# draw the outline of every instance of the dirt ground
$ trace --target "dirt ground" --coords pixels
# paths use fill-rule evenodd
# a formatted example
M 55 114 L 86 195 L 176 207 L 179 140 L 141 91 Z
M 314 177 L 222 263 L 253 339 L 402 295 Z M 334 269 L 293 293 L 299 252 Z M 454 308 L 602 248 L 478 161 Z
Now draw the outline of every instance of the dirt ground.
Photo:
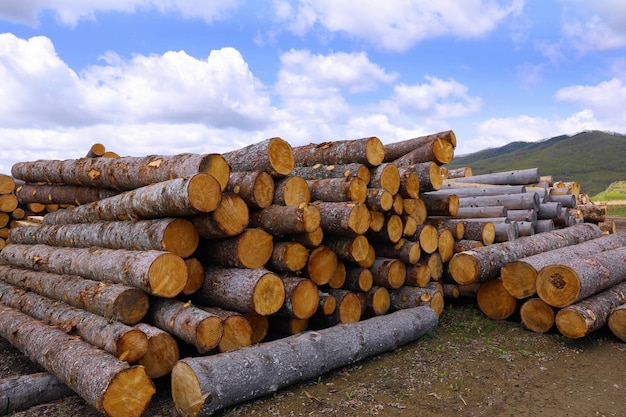
M 577 417 L 581 416 L 626 417 L 626 383 L 623 375 L 626 368 L 626 344 L 611 334 L 607 327 L 579 340 L 567 339 L 554 331 L 544 334 L 536 334 L 525 329 L 517 317 L 504 321 L 493 321 L 480 312 L 474 300 L 447 301 L 437 328 L 420 339 L 398 349 L 331 372 L 305 384 L 297 385 L 269 396 L 222 411 L 219 416 L 407 416 L 458 416 L 533 417 L 541 415 L 555 417 Z M 51 417 L 72 416 L 95 417 L 101 415 L 75 395 L 58 401 L 13 414 L 14 417 Z M 40 370 L 5 341 L 0 339 L 0 378 Z M 177 416 L 168 388 L 169 380 L 156 380 L 157 392 L 144 417 Z

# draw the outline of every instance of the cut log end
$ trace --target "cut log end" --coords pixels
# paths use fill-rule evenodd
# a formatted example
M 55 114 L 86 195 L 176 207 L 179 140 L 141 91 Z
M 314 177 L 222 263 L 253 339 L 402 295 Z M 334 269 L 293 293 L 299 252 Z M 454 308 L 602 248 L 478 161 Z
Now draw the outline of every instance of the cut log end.
M 585 317 L 575 310 L 563 309 L 557 313 L 555 320 L 558 329 L 561 334 L 572 339 L 576 339 L 584 337 L 588 332 L 590 325 L 585 318 Z
M 391 304 L 389 292 L 386 288 L 382 287 L 377 287 L 373 292 L 371 296 L 371 303 L 372 313 L 375 315 L 380 315 L 385 314 L 389 311 Z
M 286 141 L 279 138 L 273 138 L 269 143 L 267 152 L 270 164 L 277 175 L 281 176 L 288 175 L 293 170 L 295 163 L 292 146 Z
M 177 413 L 183 417 L 193 417 L 198 416 L 204 404 L 211 402 L 211 395 L 204 396 L 202 393 L 201 385 L 193 369 L 188 364 L 179 361 L 173 368 L 171 377 L 172 383 L 172 396 Z
M 240 261 L 243 267 L 253 269 L 260 268 L 268 262 L 272 255 L 273 247 L 273 239 L 272 235 L 259 228 L 259 229 L 247 229 L 242 235 L 239 241 L 237 250 Z
M 352 293 L 347 293 L 342 299 L 338 306 L 338 312 L 337 310 L 338 318 L 340 323 L 355 323 L 359 321 L 361 317 L 362 313 L 362 307 L 361 302 L 359 298 L 356 294 Z
M 498 278 L 484 282 L 480 287 L 477 294 L 477 302 L 481 311 L 490 318 L 497 320 L 502 320 L 507 318 L 514 314 L 517 308 L 517 300 L 506 291 Z
M 305 232 L 310 233 L 317 231 L 319 229 L 321 220 L 321 214 L 318 208 L 312 205 L 308 204 L 301 205 L 302 209 L 302 224 Z
M 479 274 L 478 265 L 475 259 L 469 254 L 461 252 L 454 255 L 449 263 L 449 270 L 454 280 L 459 284 L 469 284 L 475 282 Z
M 555 314 L 554 309 L 542 300 L 538 298 L 533 298 L 526 301 L 521 307 L 520 312 L 521 320 L 525 327 L 530 330 L 537 333 L 544 333 L 550 330 L 553 326 L 555 322 Z
M 275 185 L 274 180 L 269 173 L 265 172 L 260 172 L 256 179 L 256 183 L 254 187 L 254 193 L 253 193 L 255 202 L 258 208 L 263 208 L 269 206 L 272 202 L 274 197 Z
M 154 385 L 142 366 L 135 366 L 118 373 L 108 386 L 102 400 L 102 407 L 107 416 L 116 417 L 124 417 L 141 416 L 146 409 L 152 397 L 156 391 Z
M 242 315 L 238 314 L 234 314 L 224 320 L 223 325 L 224 331 L 219 343 L 218 348 L 219 352 L 226 352 L 243 348 L 252 344 L 254 335 L 253 327 L 248 319 Z
M 219 224 L 225 236 L 233 236 L 243 231 L 248 224 L 249 220 L 249 210 L 247 205 L 243 199 L 234 194 L 224 194 L 220 203 L 213 213 L 214 220 Z
M 358 204 L 351 211 L 349 216 L 348 225 L 349 229 L 353 231 L 356 234 L 362 234 L 366 233 L 370 226 L 371 219 L 369 210 L 366 205 Z
M 384 146 L 380 139 L 376 137 L 372 137 L 367 141 L 366 148 L 366 157 L 369 165 L 373 166 L 377 166 L 381 165 L 384 159 L 385 155 L 385 151 Z
M 431 300 L 430 301 L 430 306 L 438 317 L 440 316 L 443 311 L 445 304 L 444 296 L 443 292 L 435 292 L 432 296 Z
M 319 302 L 318 287 L 310 280 L 301 280 L 291 294 L 293 308 L 292 308 L 294 315 L 299 319 L 307 319 L 313 316 L 317 309 Z
M 193 208 L 202 213 L 207 213 L 216 209 L 221 201 L 222 190 L 218 180 L 211 175 L 205 174 L 197 174 L 189 179 L 188 192 L 190 202 Z
M 196 334 L 197 346 L 200 353 L 205 353 L 217 347 L 221 341 L 224 331 L 224 327 L 221 319 L 217 316 L 211 316 L 206 318 L 196 327 Z
M 149 378 L 159 378 L 169 374 L 180 357 L 178 345 L 175 338 L 165 331 L 161 331 L 148 337 L 148 349 L 145 355 L 137 362 L 144 367 Z
M 622 341 L 626 342 L 626 307 L 618 307 L 612 311 L 608 319 L 608 325 L 612 333 Z
M 336 254 L 328 246 L 320 246 L 311 251 L 306 267 L 307 275 L 315 284 L 320 285 L 327 284 L 333 276 L 339 262 Z
M 285 290 L 282 280 L 276 275 L 271 273 L 267 273 L 260 278 L 255 286 L 253 296 L 253 305 L 255 313 L 262 315 L 269 315 L 278 311 L 283 304 L 285 299 Z
M 187 282 L 182 292 L 185 295 L 190 295 L 198 291 L 202 286 L 204 279 L 204 268 L 201 262 L 196 258 L 189 258 L 184 260 L 187 267 L 188 278 Z
M 171 252 L 184 258 L 191 256 L 198 246 L 199 240 L 199 235 L 194 225 L 189 221 L 185 219 L 177 219 L 169 223 L 163 235 L 162 245 L 164 250 Z
M 207 154 L 204 158 L 200 167 L 201 172 L 209 174 L 215 178 L 218 182 L 222 191 L 226 189 L 229 180 L 230 174 L 230 167 L 228 163 L 224 157 L 220 154 Z
M 562 308 L 568 306 L 577 300 L 581 289 L 580 279 L 574 270 L 566 265 L 555 264 L 547 266 L 540 270 L 536 280 L 537 293 L 541 299 L 550 305 L 558 308 Z
M 536 293 L 536 289 L 537 271 L 527 263 L 522 261 L 514 261 L 508 263 L 501 268 L 501 274 L 502 282 L 506 290 L 513 296 L 518 299 L 528 298 Z
M 148 274 L 148 279 L 152 294 L 166 298 L 171 298 L 181 293 L 187 283 L 188 276 L 187 267 L 183 259 L 179 256 L 169 253 L 166 253 L 156 258 L 150 267 Z
M 121 360 L 125 361 L 129 363 L 134 363 L 140 360 L 146 353 L 148 349 L 148 338 L 145 333 L 137 329 L 133 329 L 126 332 L 116 340 L 116 357 Z
M 130 287 L 117 296 L 114 302 L 111 306 L 111 317 L 126 324 L 132 325 L 141 321 L 147 313 L 149 308 L 149 300 L 147 294 L 140 289 Z

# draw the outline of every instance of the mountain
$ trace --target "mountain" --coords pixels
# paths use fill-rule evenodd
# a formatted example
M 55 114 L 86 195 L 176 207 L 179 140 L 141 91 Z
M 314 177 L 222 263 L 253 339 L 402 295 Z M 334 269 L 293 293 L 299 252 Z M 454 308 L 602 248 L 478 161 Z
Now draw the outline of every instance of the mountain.
M 550 175 L 556 181 L 575 181 L 581 184 L 581 192 L 594 195 L 604 190 L 615 181 L 626 180 L 626 135 L 599 131 L 588 131 L 571 136 L 563 135 L 537 142 L 513 142 L 501 147 L 488 149 L 465 155 L 455 156 L 452 162 L 446 165 L 447 168 L 470 167 L 475 175 L 480 174 L 538 167 L 540 175 Z

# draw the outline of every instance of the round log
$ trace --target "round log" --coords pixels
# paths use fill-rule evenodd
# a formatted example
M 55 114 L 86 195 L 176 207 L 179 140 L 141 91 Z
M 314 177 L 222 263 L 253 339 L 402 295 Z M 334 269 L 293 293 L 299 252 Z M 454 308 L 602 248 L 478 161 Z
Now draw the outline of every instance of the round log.
M 520 315 L 523 325 L 530 330 L 537 333 L 545 333 L 551 330 L 554 326 L 556 313 L 554 308 L 546 303 L 538 297 L 527 299 L 520 308 Z
M 332 178 L 359 178 L 367 185 L 370 181 L 370 173 L 369 168 L 367 165 L 359 163 L 349 163 L 345 164 L 335 164 L 331 165 L 317 164 L 310 166 L 295 166 L 290 175 L 300 176 L 306 180 L 314 180 Z
M 273 251 L 267 265 L 271 269 L 284 272 L 296 272 L 301 270 L 305 267 L 309 257 L 309 250 L 303 244 L 296 242 L 279 241 L 274 243 Z
M 309 279 L 292 276 L 281 276 L 285 290 L 285 302 L 277 314 L 282 316 L 304 320 L 313 316 L 317 309 L 319 303 L 318 286 Z
M 265 171 L 260 171 L 237 171 L 231 172 L 229 181 L 224 191 L 229 192 L 233 192 L 242 198 L 251 209 L 261 209 L 270 205 L 274 199 L 275 187 L 275 182 L 271 175 Z
M 261 228 L 274 235 L 309 233 L 320 227 L 322 218 L 319 208 L 313 204 L 306 203 L 296 206 L 272 205 L 258 211 L 254 211 L 250 213 L 250 226 Z
M 312 196 L 307 181 L 300 177 L 296 176 L 290 176 L 288 177 L 279 179 L 275 181 L 275 188 L 274 197 L 272 203 L 278 205 L 297 206 L 311 202 Z
M 311 199 L 316 200 L 334 202 L 354 202 L 365 203 L 367 196 L 367 183 L 356 177 L 343 177 L 339 178 L 317 179 L 306 181 L 311 194 Z
M 385 151 L 382 142 L 376 137 L 367 137 L 367 138 L 318 143 L 295 147 L 293 149 L 294 159 L 297 166 L 311 166 L 317 164 L 323 164 L 328 165 L 354 163 L 366 164 L 370 166 L 378 166 L 383 162 Z
M 233 151 L 222 154 L 222 155 L 233 171 L 266 171 L 274 177 L 280 177 L 290 174 L 294 167 L 294 154 L 291 145 L 286 141 L 278 137 L 274 137 L 247 146 Z
M 153 379 L 162 377 L 169 374 L 180 357 L 179 349 L 176 339 L 167 332 L 154 326 L 144 323 L 137 323 L 136 328 L 145 334 L 148 339 L 148 347 L 144 356 L 139 360 L 138 364 L 143 366 L 148 376 Z
M 232 237 L 220 239 L 205 239 L 201 242 L 195 255 L 202 263 L 241 268 L 259 268 L 263 266 L 268 262 L 272 255 L 273 247 L 273 236 L 262 229 L 256 228 L 250 228 L 245 230 L 240 234 Z
M 477 301 L 479 308 L 486 316 L 495 320 L 503 320 L 508 318 L 517 312 L 518 308 L 517 300 L 508 293 L 502 284 L 501 279 L 497 278 L 484 281 L 477 292 Z

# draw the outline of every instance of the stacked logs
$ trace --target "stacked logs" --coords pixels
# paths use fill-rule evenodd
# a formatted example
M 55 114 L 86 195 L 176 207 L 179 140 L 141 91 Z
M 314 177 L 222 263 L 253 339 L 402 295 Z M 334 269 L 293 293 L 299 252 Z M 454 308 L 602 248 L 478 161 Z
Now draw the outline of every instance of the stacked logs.
M 5 306 L 0 331 L 33 359 L 106 415 L 118 415 L 122 403 L 125 415 L 141 415 L 155 390 L 150 380 L 171 372 L 181 349 L 195 348 L 201 362 L 216 353 L 237 350 L 276 335 L 288 335 L 308 329 L 334 328 L 375 316 L 393 316 L 415 339 L 424 332 L 415 332 L 417 319 L 425 331 L 434 326 L 444 306 L 441 284 L 432 281 L 432 268 L 441 270 L 441 252 L 451 257 L 451 240 L 443 250 L 438 228 L 424 223 L 427 213 L 418 188 L 435 189 L 440 183 L 439 165 L 451 160 L 456 139 L 451 131 L 407 141 L 388 150 L 376 137 L 295 147 L 277 137 L 225 154 L 105 158 L 93 157 L 62 161 L 38 161 L 15 164 L 11 174 L 23 182 L 16 192 L 55 203 L 60 195 L 89 193 L 90 199 L 74 199 L 75 207 L 45 214 L 41 225 L 25 225 L 11 229 L 10 243 L 0 252 L 1 301 Z M 40 355 L 48 348 L 32 349 L 10 335 L 14 314 L 36 323 L 44 322 L 80 336 L 80 342 L 101 348 L 110 358 L 111 367 L 97 392 L 85 384 L 82 376 L 94 370 L 58 367 Z M 411 316 L 390 312 L 428 305 Z M 365 332 L 378 345 L 385 332 Z M 120 370 L 131 374 L 133 378 L 119 377 Z M 68 348 L 70 339 L 57 344 Z

